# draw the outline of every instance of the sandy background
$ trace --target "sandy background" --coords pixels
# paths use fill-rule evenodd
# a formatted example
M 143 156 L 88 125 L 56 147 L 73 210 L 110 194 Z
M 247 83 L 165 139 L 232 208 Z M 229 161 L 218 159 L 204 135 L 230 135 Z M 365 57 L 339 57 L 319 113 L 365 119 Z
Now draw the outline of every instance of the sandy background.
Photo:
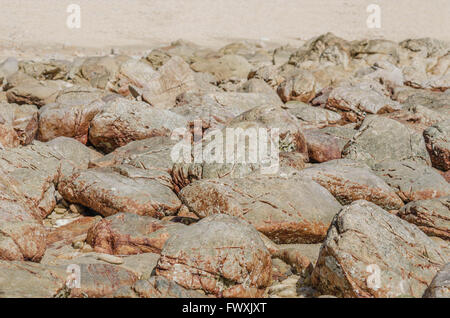
M 348 39 L 383 37 L 395 40 L 401 40 L 413 37 L 433 37 L 450 41 L 450 0 L 236 0 L 0 0 L 0 48 L 3 56 L 16 51 L 32 53 L 67 50 L 72 47 L 87 48 L 92 51 L 98 52 L 120 47 L 135 50 L 157 46 L 181 38 L 204 45 L 217 47 L 236 39 L 254 39 L 283 44 L 287 43 L 300 44 L 300 41 L 329 31 Z M 366 23 L 368 15 L 366 8 L 371 2 L 381 6 L 382 29 L 368 29 Z M 70 29 L 66 26 L 67 6 L 73 2 L 81 6 L 81 29 Z

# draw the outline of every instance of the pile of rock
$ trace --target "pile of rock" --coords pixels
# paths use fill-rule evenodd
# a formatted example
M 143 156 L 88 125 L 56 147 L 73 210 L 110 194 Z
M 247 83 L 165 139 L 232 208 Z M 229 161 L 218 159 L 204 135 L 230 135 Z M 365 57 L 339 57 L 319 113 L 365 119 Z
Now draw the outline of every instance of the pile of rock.
M 11 57 L 0 66 L 0 297 L 325 297 L 449 297 L 450 232 L 450 44 L 432 39 L 412 39 L 397 43 L 386 40 L 347 41 L 329 33 L 309 40 L 301 48 L 271 47 L 249 41 L 234 43 L 216 51 L 181 41 L 153 50 L 141 59 L 122 55 L 84 57 L 67 60 L 18 61 Z M 268 132 L 267 140 L 253 139 L 249 131 Z M 244 160 L 220 158 L 241 149 Z M 226 134 L 230 130 L 245 132 L 235 139 Z M 173 159 L 182 152 L 183 162 Z M 256 150 L 256 162 L 249 159 Z

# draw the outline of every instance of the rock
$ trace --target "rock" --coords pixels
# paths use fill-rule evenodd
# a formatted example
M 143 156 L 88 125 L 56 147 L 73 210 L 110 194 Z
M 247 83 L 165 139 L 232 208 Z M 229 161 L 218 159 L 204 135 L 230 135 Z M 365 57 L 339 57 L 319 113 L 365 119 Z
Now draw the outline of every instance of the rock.
M 341 158 L 341 152 L 338 141 L 338 138 L 323 133 L 319 130 L 304 130 L 303 133 L 305 137 L 307 145 L 308 151 L 308 155 L 311 162 L 319 162 L 319 163 Z
M 450 170 L 450 119 L 448 120 L 442 121 L 430 127 L 424 131 L 424 137 L 427 149 L 431 159 L 434 168 L 440 169 L 444 171 Z
M 398 161 L 388 160 L 383 162 L 379 163 L 374 166 L 374 172 L 393 188 L 401 199 L 405 202 L 409 202 L 417 200 L 425 200 L 450 195 L 450 186 L 443 177 L 432 168 L 426 165 L 410 160 Z
M 202 180 L 196 181 L 182 189 L 179 195 L 184 204 L 192 211 L 201 218 L 218 213 L 222 213 L 240 217 L 244 219 L 269 238 L 276 243 L 317 243 L 323 240 L 332 218 L 340 210 L 340 204 L 333 198 L 329 192 L 314 182 L 297 178 L 263 177 L 248 177 L 246 178 L 229 178 Z
M 92 227 L 89 231 L 87 239 L 87 243 L 91 245 L 96 252 L 109 254 L 122 255 L 128 255 L 144 253 L 160 253 L 161 249 L 168 238 L 179 230 L 185 228 L 182 224 L 163 221 L 158 220 L 150 217 L 135 215 L 127 213 L 119 213 L 106 218 Z
M 9 77 L 8 80 L 9 86 L 6 95 L 9 103 L 15 103 L 20 105 L 24 104 L 35 105 L 40 107 L 55 100 L 59 89 L 51 85 L 47 82 L 40 82 L 29 76 L 24 74 L 19 74 L 22 72 L 18 72 Z
M 154 49 L 145 57 L 145 61 L 150 64 L 153 69 L 157 70 L 169 60 L 170 60 L 171 57 L 172 56 L 163 50 L 159 49 Z
M 97 168 L 81 171 L 77 171 L 61 180 L 58 186 L 58 190 L 65 200 L 73 203 L 77 203 L 90 208 L 104 216 L 109 216 L 121 212 L 125 212 L 156 217 L 160 217 L 173 214 L 180 208 L 181 204 L 172 189 L 170 177 L 167 172 L 152 170 L 147 170 L 139 169 L 126 165 L 113 167 Z
M 102 99 L 104 93 L 98 90 L 79 88 L 71 88 L 60 93 L 56 99 L 55 103 L 46 105 L 39 110 L 39 128 L 38 139 L 42 141 L 48 141 L 60 136 L 71 137 L 85 144 L 87 144 L 89 127 L 90 123 L 96 114 L 98 114 L 105 105 L 105 103 Z
M 13 180 L 9 180 L 2 172 L 0 179 L 0 260 L 6 260 L 10 261 L 17 260 L 27 260 L 35 262 L 39 262 L 45 252 L 46 244 L 46 231 L 38 217 L 39 213 L 36 208 L 30 205 L 22 198 L 23 194 L 17 190 L 17 185 Z
M 138 89 L 143 90 L 146 88 L 147 84 L 154 80 L 156 78 L 160 76 L 158 72 L 154 70 L 151 66 L 146 63 L 134 59 L 130 59 L 122 64 L 121 63 L 116 86 L 118 86 L 117 90 L 121 95 L 126 96 L 130 95 L 130 85 Z
M 387 97 L 380 94 L 371 87 L 366 87 L 362 86 L 344 86 L 338 87 L 332 90 L 327 100 L 326 107 L 334 111 L 340 112 L 344 119 L 350 122 L 355 122 L 365 118 L 366 114 L 378 114 L 389 113 L 401 109 L 401 105 L 397 102 L 391 100 Z
M 38 80 L 65 80 L 70 70 L 71 64 L 69 61 L 63 60 L 51 60 L 42 62 L 32 61 L 20 61 L 19 66 L 20 70 L 26 74 Z
M 51 246 L 59 242 L 63 242 L 66 244 L 72 243 L 74 239 L 79 236 L 88 233 L 88 230 L 102 219 L 99 217 L 82 217 L 68 224 L 54 229 L 48 233 L 47 238 L 47 245 Z
M 171 109 L 171 111 L 187 118 L 191 126 L 197 120 L 201 121 L 204 129 L 219 127 L 241 114 L 257 107 L 282 105 L 281 99 L 274 94 L 251 93 L 231 92 L 219 92 L 215 93 L 210 93 L 202 95 L 192 94 L 186 94 L 180 98 L 177 106 Z
M 143 90 L 143 100 L 158 109 L 167 109 L 175 106 L 176 97 L 181 94 L 195 88 L 195 79 L 193 73 L 187 64 L 179 57 L 175 56 L 168 61 L 158 70 L 158 74 L 149 81 L 146 81 Z
M 118 265 L 123 264 L 123 259 L 120 257 L 115 256 L 107 254 L 101 254 L 96 258 L 99 260 L 106 262 L 110 264 Z
M 94 156 L 90 149 L 73 139 L 64 137 L 60 137 L 53 140 L 47 144 L 36 141 L 25 147 L 4 150 L 0 150 L 0 170 L 12 180 L 9 181 L 14 183 L 22 194 L 27 202 L 38 209 L 40 218 L 44 218 L 52 212 L 56 204 L 55 193 L 55 187 L 62 176 L 71 174 L 74 169 L 86 169 L 89 162 Z
M 18 142 L 4 142 L 4 135 L 0 133 L 0 139 L 3 139 L 2 143 L 5 148 L 9 144 L 13 147 L 20 145 L 29 145 L 36 136 L 38 125 L 38 111 L 35 105 L 23 105 L 0 103 L 0 130 L 5 130 L 11 133 L 11 139 Z
M 229 54 L 231 55 L 226 55 L 219 58 L 211 58 L 203 60 L 198 61 L 192 64 L 191 67 L 194 71 L 199 72 L 207 72 L 212 74 L 216 77 L 218 81 L 226 81 L 232 78 L 247 78 L 247 77 L 251 70 L 251 66 L 246 59 L 241 56 L 237 55 Z
M 399 211 L 398 216 L 407 221 L 416 225 L 425 233 L 430 236 L 436 236 L 446 240 L 450 241 L 450 196 L 446 196 L 438 199 L 422 200 L 411 202 L 406 205 Z
M 424 293 L 423 298 L 450 298 L 450 263 L 447 263 L 436 275 L 430 285 Z
M 118 99 L 106 104 L 104 108 L 95 116 L 91 122 L 89 130 L 89 141 L 97 148 L 106 152 L 110 152 L 119 147 L 123 146 L 132 141 L 145 139 L 156 136 L 169 136 L 174 129 L 185 127 L 187 123 L 183 117 L 167 110 L 157 109 L 145 103 L 141 102 L 130 101 L 125 99 Z
M 315 244 L 280 244 L 278 251 L 273 256 L 279 257 L 287 262 L 292 265 L 297 269 L 297 273 L 301 273 L 304 269 L 313 269 L 309 265 L 315 266 L 319 255 L 322 244 L 319 243 Z M 302 262 L 298 262 L 297 259 L 303 260 Z M 299 267 L 298 264 L 303 265 L 302 267 Z
M 421 297 L 423 293 L 441 266 L 446 263 L 445 256 L 439 246 L 429 238 L 415 226 L 387 212 L 373 204 L 366 201 L 357 201 L 343 209 L 335 218 L 328 233 L 327 238 L 323 244 L 312 278 L 313 285 L 322 292 L 342 297 L 398 297 L 402 295 L 409 295 L 413 297 Z
M 141 298 L 205 298 L 204 294 L 184 288 L 172 281 L 160 276 L 155 276 L 145 280 L 140 280 L 135 283 L 133 287 L 133 291 Z
M 91 86 L 95 88 L 104 89 L 111 87 L 111 82 L 114 81 L 119 71 L 120 64 L 124 61 L 120 58 L 116 58 L 109 56 L 96 56 L 94 57 L 88 57 L 81 61 L 80 60 L 81 64 L 76 75 L 79 80 L 75 80 L 75 83 L 84 84 L 85 81 Z
M 324 187 L 342 204 L 346 205 L 358 200 L 363 199 L 374 203 L 388 210 L 395 210 L 403 207 L 403 202 L 395 192 L 384 180 L 373 173 L 367 165 L 346 159 L 334 160 L 307 168 L 299 172 L 299 176 L 310 178 Z
M 301 73 L 284 81 L 278 88 L 277 91 L 279 95 L 283 102 L 293 101 L 291 100 L 298 101 L 308 103 L 314 98 L 316 94 L 315 89 L 315 78 L 311 72 L 302 69 Z
M 5 261 L 0 261 L 0 296 L 3 298 L 50 298 L 54 297 L 64 288 L 65 278 L 68 275 L 63 268 L 51 267 L 31 262 Z
M 206 293 L 221 297 L 261 297 L 271 278 L 271 260 L 270 255 L 259 236 L 252 226 L 236 218 L 225 215 L 213 215 L 179 232 L 167 240 L 161 253 L 161 257 L 156 268 L 156 274 L 171 280 L 185 288 L 192 290 L 202 290 Z
M 409 128 L 394 120 L 373 115 L 366 117 L 355 136 L 345 147 L 342 154 L 344 158 L 351 159 L 364 162 L 371 166 L 381 161 L 389 159 L 398 160 L 410 159 L 428 164 L 430 163 L 429 155 L 426 150 L 424 141 L 421 135 Z
M 336 137 L 341 153 L 345 146 L 353 137 L 357 132 L 357 130 L 355 130 L 355 124 L 346 124 L 348 125 L 340 126 L 331 126 L 320 129 L 320 131 L 330 136 Z
M 19 65 L 17 59 L 13 57 L 9 57 L 3 61 L 0 65 L 0 78 L 3 82 L 3 79 L 8 77 L 12 75 L 18 71 L 19 69 Z
M 251 78 L 253 79 L 250 79 L 244 83 L 238 88 L 238 92 L 251 93 L 271 94 L 275 96 L 277 96 L 275 91 L 273 90 L 271 86 L 261 79 Z
M 301 126 L 304 128 L 320 128 L 328 126 L 334 124 L 338 123 L 341 119 L 341 115 L 335 112 L 319 107 L 313 107 L 305 103 L 299 102 L 287 102 L 283 107 L 288 112 L 300 120 Z

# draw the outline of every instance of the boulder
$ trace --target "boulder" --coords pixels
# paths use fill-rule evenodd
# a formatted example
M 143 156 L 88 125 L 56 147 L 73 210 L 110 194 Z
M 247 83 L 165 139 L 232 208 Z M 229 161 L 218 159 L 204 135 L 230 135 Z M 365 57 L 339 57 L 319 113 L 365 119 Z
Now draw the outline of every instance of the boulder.
M 218 81 L 226 81 L 232 78 L 247 78 L 247 77 L 251 70 L 251 66 L 245 58 L 241 56 L 237 55 L 230 54 L 217 58 L 209 58 L 195 62 L 191 66 L 192 69 L 197 72 L 207 72 L 212 74 L 216 77 Z
M 388 210 L 397 210 L 403 206 L 403 202 L 395 192 L 384 180 L 373 173 L 367 165 L 347 159 L 342 159 L 338 160 L 334 160 L 316 165 L 302 170 L 298 174 L 304 177 L 310 178 L 324 187 L 342 204 L 346 205 L 358 200 L 366 200 L 374 203 Z
M 87 238 L 87 243 L 91 245 L 97 253 L 101 253 L 121 255 L 130 255 L 144 253 L 160 253 L 167 239 L 176 232 L 184 230 L 183 224 L 157 220 L 151 217 L 135 215 L 128 213 L 119 213 L 108 217 L 97 223 L 90 229 Z
M 326 232 L 333 217 L 339 210 L 341 206 L 326 189 L 314 182 L 294 177 L 289 178 L 275 177 L 257 177 L 253 176 L 245 178 L 232 178 L 212 179 L 195 181 L 182 189 L 179 195 L 184 204 L 201 219 L 211 215 L 220 213 L 235 216 L 242 218 L 251 224 L 258 230 L 276 243 L 315 243 L 320 242 L 324 239 Z
M 29 145 L 36 136 L 38 125 L 38 111 L 36 106 L 32 105 L 24 105 L 20 106 L 15 104 L 0 103 L 0 131 L 4 132 L 6 133 L 0 133 L 0 143 L 5 147 L 15 147 L 19 145 Z
M 450 298 L 450 263 L 447 263 L 436 275 L 430 285 L 424 293 L 423 298 Z
M 323 244 L 312 278 L 313 285 L 323 293 L 344 297 L 395 297 L 404 296 L 421 297 L 437 272 L 448 260 L 440 247 L 415 226 L 385 211 L 372 203 L 362 200 L 354 202 L 341 210 L 334 220 L 328 232 L 327 238 Z
M 186 127 L 187 122 L 185 118 L 168 110 L 158 109 L 143 102 L 132 101 L 125 99 L 117 99 L 107 103 L 97 115 L 93 119 L 90 124 L 89 133 L 89 141 L 97 148 L 108 153 L 119 147 L 123 146 L 132 141 L 144 139 L 157 136 L 169 136 L 174 129 Z
M 77 171 L 61 180 L 58 186 L 58 191 L 67 201 L 80 204 L 93 210 L 104 216 L 109 216 L 120 212 L 124 212 L 161 218 L 166 215 L 176 214 L 181 205 L 181 203 L 173 191 L 169 174 L 164 171 L 139 169 L 128 165 L 121 165 L 112 167 L 98 168 Z
M 406 205 L 399 211 L 398 216 L 403 219 L 418 226 L 423 232 L 430 236 L 435 236 L 450 241 L 450 196 L 446 196 L 438 199 L 420 200 L 411 202 Z
M 277 90 L 278 93 L 283 102 L 294 101 L 298 101 L 306 103 L 310 102 L 314 98 L 316 94 L 315 88 L 316 90 L 315 78 L 312 73 L 306 70 L 302 70 L 301 73 L 293 77 L 289 78 L 280 85 Z
M 303 128 L 320 128 L 332 125 L 338 123 L 341 119 L 341 115 L 333 111 L 319 107 L 314 107 L 302 102 L 292 101 L 287 103 L 282 107 L 289 113 L 297 118 L 300 122 Z
M 177 233 L 168 239 L 161 252 L 161 257 L 157 265 L 156 272 L 157 276 L 161 276 L 173 281 L 183 287 L 192 290 L 202 290 L 206 293 L 221 297 L 261 297 L 271 278 L 271 257 L 255 229 L 242 220 L 226 215 L 213 215 Z
M 324 133 L 319 130 L 304 130 L 303 133 L 305 137 L 307 145 L 308 150 L 308 154 L 310 162 L 319 162 L 319 163 L 341 158 L 341 150 L 339 146 L 338 138 Z
M 206 296 L 202 293 L 184 288 L 179 285 L 173 281 L 161 276 L 153 276 L 146 280 L 140 280 L 136 282 L 133 286 L 133 292 L 141 298 L 205 298 Z
M 432 126 L 425 130 L 423 134 L 428 152 L 430 156 L 434 168 L 440 169 L 444 171 L 450 170 L 450 119 L 447 120 L 442 121 Z
M 399 160 L 410 159 L 427 164 L 431 163 L 425 147 L 425 142 L 420 134 L 394 120 L 373 115 L 370 115 L 364 120 L 358 131 L 351 141 L 345 146 L 342 154 L 344 158 L 365 162 L 371 166 L 377 163 L 388 159 Z
M 450 195 L 450 184 L 434 169 L 426 165 L 410 160 L 399 161 L 391 160 L 387 160 L 373 166 L 374 172 L 396 191 L 399 197 L 405 202 L 409 202 L 417 200 L 423 200 L 437 198 L 444 196 Z

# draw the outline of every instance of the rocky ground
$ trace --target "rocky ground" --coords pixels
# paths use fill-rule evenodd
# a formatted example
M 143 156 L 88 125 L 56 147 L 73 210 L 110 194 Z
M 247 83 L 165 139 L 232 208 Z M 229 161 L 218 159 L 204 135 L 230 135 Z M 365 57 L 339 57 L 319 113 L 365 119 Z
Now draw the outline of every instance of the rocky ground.
M 398 43 L 387 40 L 348 41 L 329 33 L 311 39 L 301 46 L 268 47 L 253 41 L 238 41 L 216 50 L 180 40 L 137 58 L 114 52 L 104 56 L 79 56 L 71 58 L 26 60 L 10 56 L 0 66 L 0 297 L 450 297 L 450 44 L 430 38 L 410 39 Z M 179 128 L 193 130 L 198 122 L 206 137 L 191 142 L 208 148 L 207 132 L 246 127 L 280 129 L 280 169 L 273 174 L 262 173 L 263 163 L 173 163 L 171 154 L 178 141 L 170 136 Z M 80 286 L 66 284 L 74 264 L 79 266 Z

